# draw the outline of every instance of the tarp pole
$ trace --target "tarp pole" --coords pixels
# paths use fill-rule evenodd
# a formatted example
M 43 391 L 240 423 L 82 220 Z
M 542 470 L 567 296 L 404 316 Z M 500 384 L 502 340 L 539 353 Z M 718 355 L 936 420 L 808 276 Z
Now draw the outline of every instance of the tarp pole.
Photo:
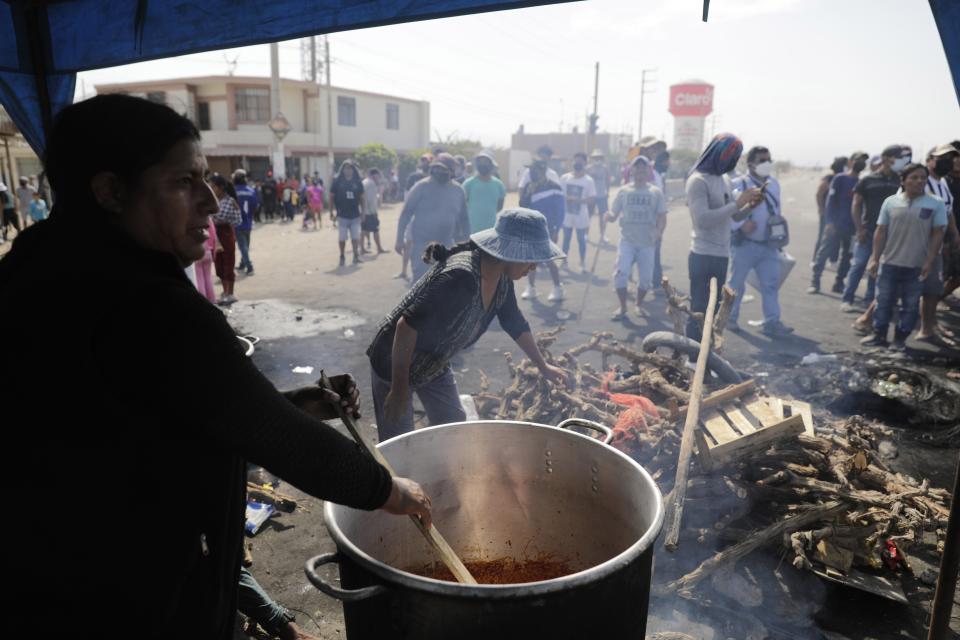
M 26 22 L 28 34 L 28 47 L 32 74 L 35 81 L 44 136 L 44 141 L 52 126 L 53 112 L 47 81 L 48 71 L 48 57 L 47 52 L 50 42 L 49 24 L 45 5 L 37 3 L 32 3 L 24 8 L 24 17 Z

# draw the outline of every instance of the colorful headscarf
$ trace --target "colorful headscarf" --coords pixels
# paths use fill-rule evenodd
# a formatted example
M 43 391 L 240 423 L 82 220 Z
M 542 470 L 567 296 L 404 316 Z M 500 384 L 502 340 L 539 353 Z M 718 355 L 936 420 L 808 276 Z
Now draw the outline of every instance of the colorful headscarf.
M 703 152 L 695 165 L 693 169 L 703 173 L 715 175 L 723 175 L 734 169 L 742 153 L 744 143 L 736 136 L 729 133 L 722 133 L 715 136 Z

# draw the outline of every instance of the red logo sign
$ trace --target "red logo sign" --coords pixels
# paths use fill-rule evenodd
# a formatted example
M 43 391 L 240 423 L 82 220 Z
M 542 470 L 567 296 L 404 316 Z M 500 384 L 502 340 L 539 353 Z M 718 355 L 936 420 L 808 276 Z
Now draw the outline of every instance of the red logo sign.
M 675 116 L 706 116 L 712 112 L 713 94 L 714 89 L 712 85 L 706 84 L 678 84 L 670 87 L 670 97 L 669 112 Z

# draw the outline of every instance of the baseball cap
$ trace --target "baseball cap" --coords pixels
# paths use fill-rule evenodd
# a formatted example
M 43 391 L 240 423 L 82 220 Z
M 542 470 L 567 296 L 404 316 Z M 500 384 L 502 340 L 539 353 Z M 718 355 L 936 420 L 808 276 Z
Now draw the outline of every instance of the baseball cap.
M 951 144 L 941 144 L 936 147 L 931 151 L 929 155 L 933 157 L 939 157 L 947 155 L 954 153 L 958 153 L 958 150 Z
M 452 173 L 456 171 L 458 164 L 455 158 L 451 154 L 443 152 L 445 153 L 439 153 L 430 165 L 432 167 L 437 166 L 442 167 L 448 170 Z

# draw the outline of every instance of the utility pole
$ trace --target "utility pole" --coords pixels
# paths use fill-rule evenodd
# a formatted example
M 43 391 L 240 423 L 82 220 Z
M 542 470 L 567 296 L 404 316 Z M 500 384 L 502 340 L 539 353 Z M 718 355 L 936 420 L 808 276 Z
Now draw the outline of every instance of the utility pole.
M 639 116 L 638 133 L 637 137 L 638 141 L 643 137 L 644 98 L 647 93 L 652 93 L 652 90 L 648 92 L 646 87 L 648 81 L 647 74 L 656 72 L 658 70 L 654 68 L 655 69 L 643 69 L 641 75 L 641 88 L 640 103 Z M 650 83 L 656 82 L 655 79 L 651 79 Z
M 279 61 L 278 43 L 270 43 L 271 80 L 270 85 L 270 108 L 273 113 L 272 119 L 268 125 L 275 134 L 275 144 L 273 154 L 273 166 L 274 176 L 277 180 L 286 178 L 283 138 L 290 129 L 287 124 L 287 130 L 283 131 L 286 120 L 283 116 L 281 107 L 280 94 Z
M 324 64 L 327 99 L 327 147 L 328 169 L 328 179 L 326 189 L 328 194 L 332 186 L 333 177 L 335 168 L 334 163 L 334 155 L 332 134 L 333 110 L 331 79 L 330 49 L 329 36 L 325 34 L 324 37 L 325 60 Z
M 587 134 L 585 137 L 585 147 L 584 152 L 588 154 L 591 153 L 591 148 L 598 129 L 597 125 L 598 117 L 597 111 L 598 107 L 599 68 L 599 62 L 595 62 L 595 83 L 593 99 L 593 112 L 588 117 L 588 123 Z

